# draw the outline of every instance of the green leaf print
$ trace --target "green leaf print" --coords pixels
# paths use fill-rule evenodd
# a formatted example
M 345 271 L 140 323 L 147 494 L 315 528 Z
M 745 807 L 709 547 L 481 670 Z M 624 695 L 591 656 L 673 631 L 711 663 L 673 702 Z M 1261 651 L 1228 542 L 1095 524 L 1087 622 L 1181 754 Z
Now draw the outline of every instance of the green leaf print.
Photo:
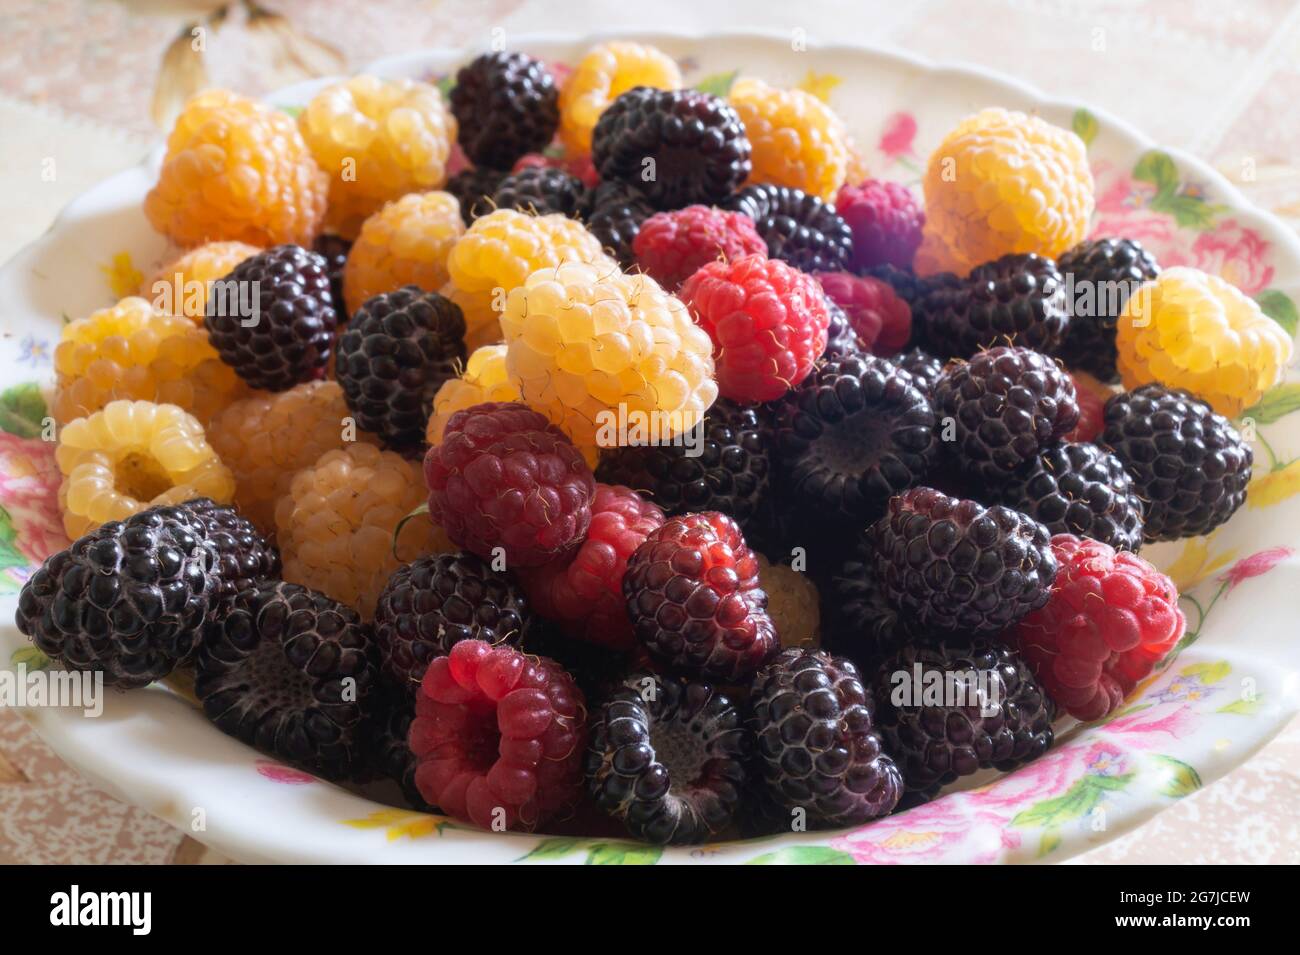
M 750 859 L 746 864 L 751 865 L 852 865 L 857 864 L 850 853 L 824 846 L 795 846 L 785 848 Z
M 1253 715 L 1258 712 L 1262 704 L 1262 698 L 1258 696 L 1252 699 L 1239 699 L 1218 708 L 1215 712 L 1224 714 L 1241 715 Z
M 583 844 L 583 840 L 567 838 L 550 838 L 542 841 L 519 861 L 560 858 L 575 853 Z
M 1166 773 L 1168 778 L 1160 789 L 1161 793 L 1171 798 L 1183 798 L 1201 788 L 1203 784 L 1198 772 L 1191 765 L 1172 757 L 1164 755 L 1153 755 L 1152 760 L 1160 770 Z
M 1265 393 L 1258 403 L 1242 413 L 1242 418 L 1248 418 L 1254 421 L 1257 425 L 1270 424 L 1300 409 L 1300 384 L 1284 384 Z
M 11 668 L 16 669 L 20 666 L 25 667 L 28 672 L 47 669 L 51 663 L 51 659 L 44 653 L 34 646 L 28 645 L 19 648 L 12 653 L 10 661 Z
M 738 75 L 738 69 L 728 72 L 712 74 L 701 79 L 694 87 L 698 90 L 712 95 L 725 98 Z
M 302 112 L 302 107 L 300 106 L 281 104 L 277 108 L 283 112 L 296 119 Z
M 1075 783 L 1061 796 L 1042 801 L 1016 815 L 1011 821 L 1011 826 L 1050 829 L 1090 814 L 1102 801 L 1106 792 L 1122 790 L 1135 778 L 1132 773 L 1113 776 L 1086 775 Z
M 652 865 L 658 862 L 663 853 L 661 847 L 625 842 L 593 842 L 588 840 L 568 838 L 552 838 L 544 840 L 518 861 L 554 860 L 582 853 L 586 854 L 585 865 Z
M 37 438 L 41 433 L 43 420 L 47 415 L 47 407 L 38 387 L 33 381 L 13 386 L 0 393 L 0 430 L 24 438 Z
M 1176 189 L 1178 185 L 1178 172 L 1175 163 L 1167 154 L 1157 150 L 1151 150 L 1144 154 L 1138 161 L 1133 170 L 1133 177 L 1138 180 L 1152 183 L 1159 189 Z
M 1189 677 L 1199 677 L 1204 684 L 1208 685 L 1218 682 L 1228 676 L 1231 671 L 1231 665 L 1224 660 L 1212 663 L 1206 663 L 1189 665 L 1178 671 L 1180 676 Z
M 1289 335 L 1294 336 L 1300 323 L 1300 314 L 1293 300 L 1282 291 L 1275 289 L 1266 289 L 1256 294 L 1255 299 L 1262 311 L 1280 325 Z
M 1072 119 L 1072 129 L 1083 141 L 1086 145 L 1090 145 L 1095 138 L 1099 130 L 1099 125 L 1095 116 L 1088 110 L 1080 108 L 1075 110 Z

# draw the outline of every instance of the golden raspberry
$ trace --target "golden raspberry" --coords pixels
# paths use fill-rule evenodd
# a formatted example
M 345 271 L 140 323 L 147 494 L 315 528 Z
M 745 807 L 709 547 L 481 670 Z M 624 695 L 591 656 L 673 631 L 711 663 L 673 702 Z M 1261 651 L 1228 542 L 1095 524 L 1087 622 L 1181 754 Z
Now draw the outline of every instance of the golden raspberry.
M 518 388 L 509 377 L 506 366 L 506 347 L 503 343 L 479 347 L 470 354 L 464 371 L 460 377 L 444 382 L 434 397 L 433 410 L 427 426 L 426 439 L 430 445 L 440 444 L 448 419 L 456 412 L 478 404 L 490 402 L 512 402 L 522 400 Z
M 413 283 L 426 291 L 438 291 L 448 280 L 447 262 L 449 253 L 465 231 L 456 198 L 446 192 L 412 193 L 388 204 L 366 220 L 347 257 L 343 278 L 345 303 L 350 314 L 372 297 Z
M 246 397 L 250 391 L 233 369 L 222 362 L 203 329 L 195 326 L 188 318 L 163 314 L 141 297 L 126 297 L 114 306 L 65 325 L 54 358 L 57 381 L 53 409 L 55 419 L 62 423 L 90 414 L 117 399 L 140 399 L 177 405 L 204 423 L 236 400 Z
M 209 445 L 199 421 L 176 405 L 140 401 L 118 400 L 89 416 L 75 419 L 60 430 L 56 459 L 63 478 L 59 493 L 65 531 L 73 540 L 106 522 L 122 519 L 155 505 L 180 503 L 195 497 L 208 497 L 219 503 L 231 502 L 235 485 L 233 475 Z
M 616 41 L 596 46 L 585 55 L 565 81 L 559 96 L 560 116 L 559 136 L 570 156 L 590 153 L 592 131 L 601 114 L 615 98 L 636 86 L 645 86 L 663 89 L 676 89 L 682 87 L 682 78 L 676 62 L 654 46 Z
M 158 182 L 145 198 L 144 211 L 154 228 L 186 247 L 214 240 L 236 240 L 263 247 L 289 242 L 309 246 L 319 230 L 326 209 L 328 178 L 312 157 L 293 119 L 283 112 L 225 90 L 208 90 L 190 98 L 168 137 L 166 152 Z
M 445 182 L 447 161 L 457 133 L 457 122 L 444 105 L 437 87 L 408 79 L 388 80 L 361 74 L 319 91 L 299 116 L 299 128 L 317 162 L 330 178 L 326 224 L 348 239 L 355 238 L 365 220 L 387 202 L 409 193 L 440 188 Z
M 404 517 L 425 501 L 427 493 L 419 466 L 394 453 L 366 444 L 356 444 L 328 452 L 293 477 L 289 492 L 279 500 L 276 510 L 277 541 L 283 560 L 283 579 L 315 589 L 356 609 L 368 620 L 373 614 L 375 604 L 388 579 L 401 563 L 428 553 L 453 549 L 440 530 L 421 514 L 403 524 L 394 556 L 394 534 Z
M 846 179 L 850 157 L 848 137 L 842 120 L 822 100 L 803 90 L 774 88 L 755 78 L 740 78 L 732 86 L 728 98 L 743 122 L 752 146 L 753 170 L 749 181 L 793 187 L 831 202 Z
M 1225 416 L 1234 417 L 1259 400 L 1263 393 L 1281 380 L 1292 355 L 1292 341 L 1283 328 L 1263 313 L 1256 302 L 1219 277 L 1186 267 L 1168 268 L 1131 295 L 1117 325 L 1118 369 L 1128 390 L 1151 381 L 1192 392 Z
M 497 314 L 504 305 L 504 290 L 499 293 L 494 291 L 467 291 L 460 289 L 454 282 L 450 281 L 440 289 L 440 293 L 461 308 L 467 327 L 465 342 L 467 350 L 471 352 L 483 347 L 500 343 L 502 338 Z
M 567 263 L 538 270 L 510 293 L 500 321 L 507 341 L 507 370 L 518 383 L 524 400 L 567 433 L 580 449 L 628 444 L 628 433 L 638 427 L 652 438 L 668 438 L 693 428 L 718 395 L 710 337 L 692 319 L 686 307 L 646 275 L 625 275 L 616 269 L 580 263 Z
M 209 289 L 212 282 L 225 277 L 241 262 L 263 250 L 245 243 L 230 241 L 209 242 L 185 253 L 161 269 L 140 287 L 140 294 L 151 301 L 155 307 L 168 314 L 185 316 L 202 327 Z
M 807 576 L 784 564 L 772 564 L 762 554 L 757 554 L 760 586 L 768 595 L 768 612 L 774 624 L 782 647 L 820 647 L 820 599 L 817 587 Z
M 1019 112 L 990 107 L 961 121 L 930 156 L 923 183 L 927 217 L 925 230 L 927 238 L 920 253 L 924 272 L 949 270 L 964 275 L 975 266 L 1009 253 L 1035 253 L 1054 258 L 1084 239 L 1094 204 L 1094 185 L 1083 141 L 1072 132 Z

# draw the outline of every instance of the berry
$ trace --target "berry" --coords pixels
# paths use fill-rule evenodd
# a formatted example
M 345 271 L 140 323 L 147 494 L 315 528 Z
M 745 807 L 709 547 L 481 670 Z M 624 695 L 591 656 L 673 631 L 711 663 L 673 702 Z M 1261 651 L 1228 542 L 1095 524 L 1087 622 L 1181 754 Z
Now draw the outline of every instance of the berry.
M 1245 500 L 1252 473 L 1253 450 L 1227 419 L 1187 392 L 1149 384 L 1135 390 L 1115 395 L 1105 404 L 1102 443 L 1113 451 L 1134 479 L 1137 495 L 1145 504 L 1144 536 L 1149 542 L 1204 535 L 1226 522 Z
M 424 461 L 430 514 L 455 544 L 489 559 L 500 546 L 511 569 L 542 565 L 569 552 L 583 540 L 589 529 L 595 484 L 591 471 L 571 442 L 539 413 L 521 404 L 489 403 L 456 412 L 449 419 L 441 442 L 430 449 Z
M 559 94 L 552 74 L 541 61 L 515 51 L 496 51 L 482 54 L 459 70 L 449 96 L 451 109 L 459 125 L 459 143 L 474 165 L 505 170 L 526 153 L 538 151 L 550 143 L 559 125 Z
M 1011 253 L 1034 253 L 1055 258 L 1084 239 L 1094 206 L 1094 185 L 1084 142 L 1074 133 L 1021 113 L 992 107 L 968 117 L 951 130 L 930 156 L 923 183 L 927 216 L 925 238 L 917 257 L 918 271 L 924 274 L 945 270 L 965 274 L 980 263 Z
M 232 301 L 234 294 L 209 300 L 205 321 L 212 347 L 251 387 L 273 391 L 283 391 L 301 382 L 322 377 L 330 359 L 337 318 L 334 310 L 327 262 L 322 256 L 298 246 L 282 244 L 241 262 L 224 280 L 238 291 L 238 305 Z
M 912 378 L 885 359 L 863 356 L 832 359 L 823 363 L 803 385 L 785 397 L 776 409 L 774 431 L 784 485 L 803 515 L 814 522 L 862 526 L 882 515 L 890 497 L 922 481 L 939 454 L 935 415 L 926 396 L 913 385 Z
M 324 233 L 318 236 L 311 249 L 325 259 L 330 283 L 331 298 L 337 317 L 342 321 L 346 321 L 348 314 L 344 292 L 344 275 L 347 261 L 353 242 L 333 233 Z
M 1116 455 L 1094 444 L 1058 443 L 1049 447 L 1014 475 L 1000 490 L 999 501 L 1039 521 L 1053 534 L 1075 534 L 1101 541 L 1117 549 L 1136 552 L 1141 547 L 1143 532 L 1143 504 L 1136 492 L 1133 481 Z
M 727 198 L 751 173 L 751 146 L 737 112 L 723 99 L 694 89 L 663 90 L 639 85 L 619 95 L 601 115 L 592 133 L 592 159 L 602 180 L 621 181 L 639 188 L 656 208 L 667 210 L 698 204 L 709 205 Z M 648 167 L 654 175 L 645 176 Z
M 955 362 L 946 367 L 934 389 L 934 410 L 940 420 L 951 419 L 954 435 L 947 445 L 961 469 L 996 487 L 1011 474 L 1077 425 L 1079 408 L 1071 377 L 1049 357 L 1025 348 L 1002 346 L 979 352 L 968 362 Z
M 750 700 L 750 724 L 757 740 L 757 760 L 768 797 L 787 811 L 802 809 L 814 825 L 827 828 L 856 825 L 892 811 L 904 790 L 898 767 L 884 750 L 876 725 L 879 708 L 852 661 L 822 651 L 793 648 L 782 651 L 754 680 Z
M 960 284 L 960 279 L 950 273 L 944 273 L 928 278 L 920 278 L 910 267 L 900 268 L 890 264 L 882 264 L 859 270 L 859 274 L 881 280 L 890 286 L 911 308 L 915 309 L 917 302 L 932 289 L 947 284 Z
M 1118 381 L 1116 337 L 1117 321 L 1131 294 L 1144 283 L 1159 276 L 1160 269 L 1153 256 L 1134 239 L 1098 239 L 1083 242 L 1064 253 L 1057 262 L 1058 269 L 1076 291 L 1070 301 L 1071 319 L 1061 353 L 1069 365 L 1091 372 L 1104 382 Z
M 487 214 L 494 209 L 492 198 L 506 174 L 502 171 L 485 167 L 474 167 L 465 169 L 450 177 L 443 189 L 458 200 L 461 218 L 465 224 L 471 224 L 479 217 Z
M 701 677 L 729 682 L 741 681 L 757 671 L 780 648 L 775 629 L 766 609 L 767 598 L 758 581 L 758 563 L 733 520 L 720 512 L 703 512 L 672 518 L 650 533 L 630 558 L 622 584 L 636 635 L 652 656 L 667 665 Z
M 800 189 L 829 203 L 846 180 L 849 156 L 847 134 L 842 120 L 819 98 L 803 90 L 774 88 L 755 78 L 743 77 L 732 83 L 728 96 L 753 144 L 753 181 Z
M 759 566 L 759 583 L 768 597 L 768 612 L 783 648 L 796 647 L 816 648 L 820 642 L 820 618 L 819 593 L 816 586 L 809 577 L 785 564 L 771 563 L 761 554 L 756 554 Z
M 22 587 L 15 616 L 16 627 L 42 652 L 74 671 L 102 673 L 106 685 L 128 689 L 140 687 L 167 676 L 176 666 L 187 662 L 197 647 L 203 623 L 212 616 L 223 582 L 216 570 L 217 551 L 190 514 L 174 507 L 156 507 L 128 517 L 124 522 L 107 522 L 47 559 Z
M 1256 403 L 1266 391 L 1282 379 L 1293 352 L 1290 334 L 1265 314 L 1256 302 L 1220 278 L 1188 267 L 1169 268 L 1130 297 L 1117 323 L 1118 366 L 1125 387 L 1131 389 L 1153 381 L 1171 388 L 1186 390 L 1200 397 L 1219 413 L 1233 418 Z
M 1025 617 L 1009 634 L 1055 703 L 1072 716 L 1084 722 L 1100 719 L 1113 712 L 1134 688 L 1175 645 L 1185 632 L 1185 618 L 1178 606 L 1178 594 L 1171 580 L 1135 554 L 1115 550 L 1103 542 L 1059 534 L 1051 540 L 1060 568 L 1051 598 L 1044 607 Z
M 178 505 L 199 529 L 216 551 L 217 561 L 215 569 L 219 584 L 214 596 L 214 604 L 223 615 L 235 596 L 267 579 L 279 578 L 281 563 L 280 552 L 260 534 L 253 524 L 231 507 L 220 505 L 208 498 L 194 498 Z
M 602 114 L 617 97 L 634 87 L 642 86 L 670 90 L 682 87 L 682 78 L 676 62 L 654 46 L 616 41 L 594 46 L 574 68 L 562 85 L 559 101 L 561 115 L 559 135 L 569 155 L 577 155 L 591 151 L 593 130 Z
M 688 844 L 706 842 L 729 826 L 739 807 L 748 781 L 747 763 L 753 741 L 736 706 L 707 683 L 636 672 L 604 703 L 592 722 L 590 747 L 585 764 L 589 789 L 599 809 L 623 821 L 634 837 L 658 844 Z
M 103 523 L 123 520 L 154 505 L 175 504 L 197 497 L 208 497 L 222 504 L 231 501 L 235 486 L 234 477 L 206 441 L 203 428 L 196 419 L 175 405 L 139 401 L 117 400 L 88 416 L 71 421 L 60 430 L 56 458 L 63 480 L 58 495 L 68 538 L 77 539 Z
M 807 273 L 840 271 L 847 268 L 852 252 L 852 234 L 847 224 L 821 199 L 796 189 L 767 184 L 746 186 L 723 203 L 724 208 L 745 214 L 753 220 L 757 231 L 766 243 L 770 258 L 786 260 L 796 268 Z
M 924 395 L 931 396 L 944 369 L 944 362 L 921 348 L 915 347 L 896 355 L 891 359 L 898 368 L 912 375 L 914 384 Z
M 510 171 L 517 173 L 530 167 L 546 167 L 560 169 L 576 177 L 588 191 L 594 190 L 601 182 L 592 162 L 590 152 L 573 155 L 548 155 L 544 153 L 530 153 L 517 160 Z
M 535 829 L 576 805 L 583 788 L 582 763 L 588 736 L 584 724 L 585 701 L 570 675 L 548 658 L 531 656 L 510 647 L 493 647 L 480 640 L 464 640 L 454 645 L 448 656 L 435 658 L 428 667 L 416 703 L 416 717 L 411 725 L 409 741 L 417 760 L 415 783 L 422 796 L 449 816 L 484 828 Z
M 453 248 L 465 232 L 456 197 L 444 192 L 428 192 L 407 195 L 385 206 L 365 221 L 349 255 L 344 274 L 344 294 L 350 315 L 373 296 L 414 284 L 425 291 L 439 291 L 449 278 L 449 257 Z
M 918 637 L 915 627 L 893 607 L 877 574 L 873 550 L 865 541 L 861 541 L 824 591 L 823 602 L 824 635 L 822 643 L 829 652 L 849 658 L 864 672 L 874 672 L 879 663 Z
M 636 646 L 632 625 L 627 615 L 622 585 L 629 557 L 651 532 L 665 521 L 662 510 L 627 487 L 597 484 L 591 506 L 591 522 L 585 539 L 571 557 L 559 558 L 539 567 L 519 570 L 523 585 L 537 613 L 561 625 L 567 634 L 575 638 L 627 652 Z
M 235 241 L 213 241 L 189 250 L 159 269 L 157 273 L 141 287 L 140 295 L 149 298 L 155 308 L 168 314 L 188 317 L 195 325 L 202 325 L 211 283 L 226 276 L 241 262 L 261 251 L 257 246 Z
M 868 354 L 849 321 L 848 317 L 842 308 L 827 296 L 826 301 L 830 319 L 828 326 L 828 342 L 822 357 L 827 358 L 861 356 Z
M 577 178 L 559 169 L 547 167 L 530 167 L 503 177 L 492 197 L 492 207 L 497 208 L 512 209 L 536 215 L 555 213 L 574 218 L 584 197 L 584 186 Z
M 703 266 L 682 286 L 679 295 L 713 343 L 719 392 L 725 397 L 743 403 L 775 400 L 803 382 L 827 347 L 830 316 L 825 299 L 816 280 L 781 261 L 754 254 L 731 262 L 719 261 Z
M 320 90 L 298 116 L 298 126 L 319 166 L 331 176 L 326 223 L 346 238 L 356 238 L 363 222 L 386 203 L 409 194 L 440 188 L 446 180 L 451 147 L 457 136 L 457 124 L 445 107 L 437 87 L 411 79 L 383 79 L 368 75 L 358 75 Z
M 377 434 L 388 447 L 401 451 L 421 445 L 435 394 L 445 381 L 455 378 L 465 359 L 464 320 L 459 308 L 441 295 L 410 286 L 369 299 L 354 315 L 338 341 L 337 377 L 360 428 Z
M 396 694 L 381 686 L 377 694 L 379 698 L 373 709 L 377 715 L 371 726 L 371 735 L 366 747 L 372 769 L 381 775 L 396 782 L 409 806 L 417 811 L 435 813 L 436 809 L 428 804 L 420 794 L 415 784 L 416 759 L 408 744 L 409 729 L 415 715 L 415 700 L 413 694 Z
M 240 593 L 225 621 L 208 626 L 197 661 L 195 693 L 207 717 L 224 732 L 269 755 L 331 780 L 345 779 L 363 765 L 366 721 L 376 696 L 377 669 L 371 637 L 354 610 L 305 587 L 279 581 L 265 581 Z
M 519 390 L 506 371 L 506 345 L 481 346 L 471 354 L 461 375 L 443 382 L 433 399 L 433 409 L 428 421 L 425 437 L 428 444 L 435 445 L 441 442 L 447 422 L 454 413 L 476 405 L 492 402 L 520 402 Z
M 1003 643 L 977 637 L 936 644 L 909 644 L 880 666 L 875 679 L 876 696 L 882 701 L 876 720 L 887 749 L 899 763 L 909 792 L 926 792 L 987 768 L 1010 771 L 1043 755 L 1052 746 L 1054 707 L 1025 662 Z M 932 684 L 945 687 L 938 702 L 926 688 Z
M 551 657 L 570 674 L 589 702 L 602 701 L 618 688 L 631 672 L 651 667 L 648 655 L 639 645 L 629 652 L 614 650 L 602 645 L 572 638 L 539 620 L 532 630 L 522 649 L 529 654 Z
M 766 255 L 766 244 L 758 234 L 751 219 L 741 213 L 724 211 L 701 205 L 694 205 L 678 210 L 658 213 L 644 221 L 633 245 L 639 267 L 668 290 L 674 292 L 701 267 L 719 260 L 729 261 L 755 254 Z
M 1080 410 L 1079 420 L 1075 427 L 1063 436 L 1063 440 L 1078 442 L 1096 442 L 1100 437 L 1104 423 L 1104 405 L 1114 395 L 1110 389 L 1088 373 L 1074 370 L 1069 374 L 1075 386 L 1075 391 Z
M 905 347 L 912 336 L 911 310 L 907 303 L 894 292 L 886 282 L 868 277 L 859 277 L 847 272 L 818 273 L 817 278 L 826 295 L 844 310 L 862 348 L 878 355 L 893 355 Z
M 869 180 L 856 185 L 844 185 L 834 199 L 836 213 L 850 226 L 853 238 L 853 252 L 849 267 L 860 274 L 873 267 L 890 266 L 900 269 L 909 269 L 922 237 L 925 215 L 914 193 L 903 184 L 884 180 Z
M 588 192 L 580 214 L 592 235 L 596 237 L 606 251 L 623 267 L 629 270 L 636 262 L 634 243 L 644 222 L 654 214 L 654 208 L 640 191 L 623 183 L 615 181 L 601 184 Z
M 420 557 L 394 571 L 378 597 L 374 619 L 374 635 L 383 675 L 393 687 L 414 696 L 432 658 L 448 655 L 452 646 L 464 639 L 483 640 L 490 644 L 518 646 L 525 640 L 531 624 L 530 608 L 517 584 L 508 575 L 493 570 L 484 560 L 472 554 L 448 553 Z
M 925 627 L 946 631 L 997 632 L 1046 603 L 1058 567 L 1049 545 L 1049 532 L 1035 520 L 1004 506 L 985 507 L 974 501 L 951 498 L 935 489 L 920 487 L 891 498 L 885 515 L 868 532 L 875 552 L 875 569 L 893 606 Z
M 145 198 L 144 211 L 152 226 L 184 248 L 215 240 L 240 241 L 260 248 L 283 243 L 310 244 L 319 229 L 326 210 L 329 177 L 319 168 L 291 117 L 285 112 L 224 90 L 212 89 L 189 99 L 169 135 L 158 182 Z

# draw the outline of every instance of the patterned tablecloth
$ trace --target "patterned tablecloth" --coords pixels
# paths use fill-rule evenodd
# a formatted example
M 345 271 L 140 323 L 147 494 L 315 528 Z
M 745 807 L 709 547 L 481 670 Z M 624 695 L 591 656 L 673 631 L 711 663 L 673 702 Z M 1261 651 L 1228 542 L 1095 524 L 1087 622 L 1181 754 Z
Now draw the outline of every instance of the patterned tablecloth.
M 186 89 L 209 82 L 256 93 L 315 74 L 351 70 L 381 55 L 434 46 L 484 45 L 495 29 L 510 33 L 644 28 L 803 30 L 809 39 L 894 45 L 932 58 L 973 62 L 1024 78 L 1053 94 L 1087 101 L 1120 116 L 1165 144 L 1187 149 L 1209 160 L 1255 202 L 1300 229 L 1300 38 L 1300 2 L 1281 0 L 983 0 L 938 0 L 842 2 L 751 0 L 743 4 L 658 0 L 652 5 L 570 0 L 527 2 L 518 0 L 131 0 L 6 0 L 0 10 L 0 262 L 41 233 L 67 201 L 99 180 L 137 161 L 159 134 L 153 117 L 169 117 Z M 0 709 L 0 862 L 219 862 L 223 859 L 166 825 L 97 791 L 59 760 L 13 711 Z M 1300 862 L 1300 721 L 1244 765 L 1134 831 L 1077 859 L 1080 863 L 1155 862 Z M 210 37 L 202 76 L 188 57 L 166 56 L 170 47 L 197 25 Z M 728 19 L 744 9 L 748 20 Z

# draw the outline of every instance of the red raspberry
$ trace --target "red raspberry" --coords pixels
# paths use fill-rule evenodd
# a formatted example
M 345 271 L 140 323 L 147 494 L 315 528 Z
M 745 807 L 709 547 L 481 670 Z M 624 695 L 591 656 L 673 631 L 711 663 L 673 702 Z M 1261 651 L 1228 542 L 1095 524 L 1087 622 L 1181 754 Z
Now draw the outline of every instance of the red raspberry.
M 1096 442 L 1102 432 L 1104 425 L 1104 410 L 1106 401 L 1112 396 L 1113 392 L 1097 379 L 1088 373 L 1076 370 L 1068 373 L 1074 382 L 1076 395 L 1080 411 L 1079 421 L 1073 429 L 1061 438 L 1066 442 L 1085 443 Z
M 558 168 L 576 177 L 589 189 L 593 189 L 599 184 L 600 180 L 589 152 L 573 157 L 555 158 L 539 153 L 530 153 L 523 156 L 515 162 L 511 172 L 516 173 L 524 169 L 533 167 Z
M 728 212 L 701 205 L 693 205 L 682 209 L 657 213 L 644 221 L 632 245 L 639 266 L 668 291 L 674 292 L 700 267 L 719 260 L 728 261 L 754 254 L 767 255 L 767 246 L 750 217 L 738 212 Z
M 900 183 L 878 180 L 868 180 L 856 186 L 846 185 L 840 189 L 835 202 L 836 211 L 851 228 L 853 239 L 851 266 L 856 272 L 887 263 L 901 269 L 910 266 L 921 241 L 925 215 L 912 191 Z
M 417 761 L 414 782 L 422 797 L 451 817 L 488 829 L 533 829 L 576 804 L 583 788 L 582 763 L 586 744 L 585 699 L 571 677 L 556 661 L 478 640 L 462 640 L 453 646 L 448 656 L 435 658 L 429 665 L 417 696 L 415 716 L 407 740 Z
M 730 262 L 715 261 L 700 268 L 682 285 L 679 295 L 713 341 L 719 391 L 723 397 L 744 403 L 773 401 L 801 383 L 826 348 L 831 312 L 817 281 L 784 262 L 755 254 Z
M 738 526 L 730 517 L 715 511 L 687 514 L 670 520 L 651 532 L 630 558 L 622 586 L 636 635 L 656 660 L 694 675 L 731 683 L 751 676 L 781 648 L 767 608 L 767 596 L 760 586 L 758 557 L 746 545 Z
M 1180 639 L 1185 631 L 1185 618 L 1178 606 L 1178 594 L 1172 581 L 1142 558 L 1097 541 L 1061 533 L 1052 537 L 1052 548 L 1060 567 L 1047 605 L 1025 616 L 1010 633 L 1040 682 L 1059 707 L 1081 721 L 1097 720 L 1114 711 L 1122 701 Z
M 580 543 L 588 531 L 595 485 L 591 469 L 569 439 L 540 414 L 519 403 L 478 403 L 450 416 L 441 442 L 428 451 L 424 463 L 431 519 L 444 528 L 452 542 L 489 560 L 494 547 L 501 546 L 510 569 L 537 566 L 559 557 Z
M 519 576 L 535 612 L 562 624 L 570 636 L 619 650 L 629 650 L 637 646 L 621 588 L 629 557 L 651 532 L 664 522 L 663 510 L 625 486 L 597 484 L 588 536 L 572 558 L 562 558 L 541 567 L 521 570 Z
M 906 346 L 911 336 L 912 319 L 910 306 L 884 281 L 871 277 L 859 277 L 847 272 L 822 272 L 815 274 L 824 292 L 844 310 L 861 346 L 873 354 L 884 356 L 895 354 Z

